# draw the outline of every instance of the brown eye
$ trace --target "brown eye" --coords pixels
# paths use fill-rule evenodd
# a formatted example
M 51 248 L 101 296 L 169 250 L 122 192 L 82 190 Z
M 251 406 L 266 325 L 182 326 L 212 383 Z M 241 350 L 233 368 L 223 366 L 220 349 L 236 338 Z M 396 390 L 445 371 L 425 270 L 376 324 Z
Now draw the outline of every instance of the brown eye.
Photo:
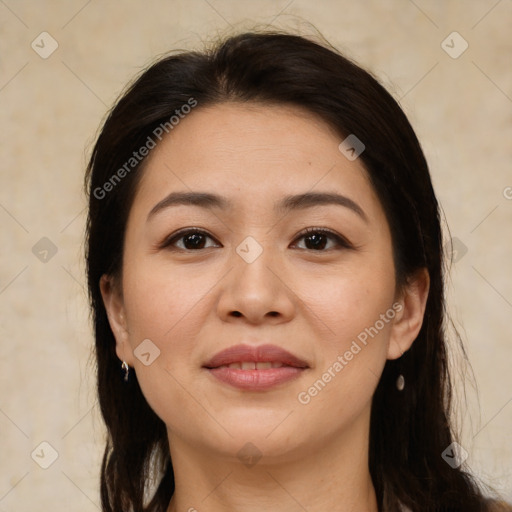
M 213 240 L 213 238 L 205 232 L 200 230 L 186 230 L 173 235 L 164 242 L 161 247 L 164 248 L 175 248 L 183 250 L 189 250 L 193 251 L 208 248 L 213 246 L 205 246 L 206 240 L 208 239 Z
M 192 233 L 181 237 L 181 240 L 183 240 L 183 244 L 186 249 L 200 249 L 204 248 L 205 242 L 205 236 L 200 233 Z
M 306 247 L 309 249 L 320 250 L 325 248 L 328 243 L 328 239 L 329 237 L 322 233 L 313 233 L 305 236 L 304 238 Z
M 351 246 L 347 241 L 340 236 L 329 230 L 313 228 L 309 228 L 300 235 L 298 239 L 304 239 L 306 248 L 304 249 L 322 252 L 327 248 L 327 250 L 338 247 L 346 248 L 350 248 Z M 327 247 L 330 241 L 331 245 Z

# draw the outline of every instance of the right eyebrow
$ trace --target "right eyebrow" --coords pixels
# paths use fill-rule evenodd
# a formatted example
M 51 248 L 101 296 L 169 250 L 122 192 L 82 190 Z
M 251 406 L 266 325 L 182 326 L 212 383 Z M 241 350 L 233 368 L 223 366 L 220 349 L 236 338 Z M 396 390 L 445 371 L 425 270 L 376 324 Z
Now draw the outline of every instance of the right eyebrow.
M 226 198 L 215 194 L 199 192 L 172 192 L 154 206 L 148 214 L 147 219 L 148 220 L 157 213 L 172 206 L 183 205 L 192 205 L 209 209 L 216 208 L 225 209 L 232 208 L 233 204 Z

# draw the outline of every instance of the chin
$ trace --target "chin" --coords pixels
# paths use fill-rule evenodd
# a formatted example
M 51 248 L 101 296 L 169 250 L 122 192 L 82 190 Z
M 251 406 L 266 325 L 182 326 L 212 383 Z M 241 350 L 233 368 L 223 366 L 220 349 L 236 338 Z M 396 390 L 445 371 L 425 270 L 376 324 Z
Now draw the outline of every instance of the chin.
M 216 417 L 218 423 L 190 420 L 188 424 L 202 425 L 201 430 L 192 432 L 182 425 L 176 431 L 182 430 L 176 436 L 187 440 L 188 444 L 210 453 L 214 456 L 220 456 L 228 461 L 235 462 L 253 458 L 259 459 L 263 457 L 262 462 L 276 463 L 280 461 L 291 460 L 297 458 L 308 438 L 315 437 L 306 431 L 295 421 L 291 421 L 293 414 L 283 422 L 289 412 L 282 409 L 280 414 L 269 414 L 258 417 L 254 411 L 244 410 L 246 411 L 236 411 Z

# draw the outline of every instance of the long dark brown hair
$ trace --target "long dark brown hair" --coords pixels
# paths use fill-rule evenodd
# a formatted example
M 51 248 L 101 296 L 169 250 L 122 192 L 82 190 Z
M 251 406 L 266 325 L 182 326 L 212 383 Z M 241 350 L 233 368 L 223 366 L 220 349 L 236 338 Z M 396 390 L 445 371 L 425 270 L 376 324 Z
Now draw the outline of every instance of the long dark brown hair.
M 92 152 L 86 176 L 89 205 L 86 247 L 88 283 L 95 334 L 99 401 L 108 434 L 101 472 L 101 496 L 103 512 L 165 512 L 175 489 L 165 423 L 151 410 L 133 373 L 125 383 L 99 287 L 101 275 L 121 276 L 126 221 L 145 161 L 130 160 L 164 122 L 169 128 L 169 118 L 193 99 L 196 109 L 229 101 L 301 106 L 320 117 L 338 132 L 341 140 L 352 133 L 367 146 L 360 157 L 385 211 L 392 235 L 397 282 L 404 283 L 417 269 L 426 268 L 430 276 L 430 289 L 422 328 L 411 349 L 398 360 L 388 360 L 372 401 L 369 466 L 380 511 L 397 512 L 401 502 L 415 512 L 446 511 L 469 512 L 487 510 L 480 487 L 463 467 L 452 468 L 441 455 L 456 438 L 450 422 L 452 396 L 445 339 L 446 326 L 442 238 L 439 210 L 425 157 L 413 129 L 396 101 L 370 74 L 329 46 L 300 36 L 275 31 L 245 33 L 227 38 L 204 52 L 179 52 L 160 59 L 143 72 L 126 90 L 107 116 Z M 400 372 L 408 385 L 398 393 L 395 383 Z

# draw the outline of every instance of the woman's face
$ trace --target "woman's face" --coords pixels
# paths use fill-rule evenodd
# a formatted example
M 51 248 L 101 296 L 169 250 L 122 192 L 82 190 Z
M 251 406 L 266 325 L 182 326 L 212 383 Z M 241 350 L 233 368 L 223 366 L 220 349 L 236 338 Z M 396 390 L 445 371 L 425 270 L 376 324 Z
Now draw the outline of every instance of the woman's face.
M 398 358 L 415 337 L 410 321 L 406 326 L 407 302 L 397 294 L 390 231 L 385 216 L 359 159 L 349 159 L 337 148 L 343 140 L 318 118 L 297 108 L 227 103 L 193 111 L 150 153 L 129 216 L 125 239 L 121 294 L 104 279 L 102 292 L 116 338 L 118 356 L 132 366 L 148 403 L 167 425 L 171 446 L 182 442 L 208 453 L 234 458 L 243 446 L 263 456 L 290 459 L 312 453 L 330 440 L 348 438 L 356 430 L 366 436 L 371 400 L 387 358 Z M 174 194 L 211 194 L 208 200 L 187 203 Z M 241 345 L 248 351 L 228 350 L 226 358 L 212 360 L 219 352 Z M 273 345 L 275 349 L 259 350 L 261 345 Z M 296 357 L 280 354 L 280 348 Z

